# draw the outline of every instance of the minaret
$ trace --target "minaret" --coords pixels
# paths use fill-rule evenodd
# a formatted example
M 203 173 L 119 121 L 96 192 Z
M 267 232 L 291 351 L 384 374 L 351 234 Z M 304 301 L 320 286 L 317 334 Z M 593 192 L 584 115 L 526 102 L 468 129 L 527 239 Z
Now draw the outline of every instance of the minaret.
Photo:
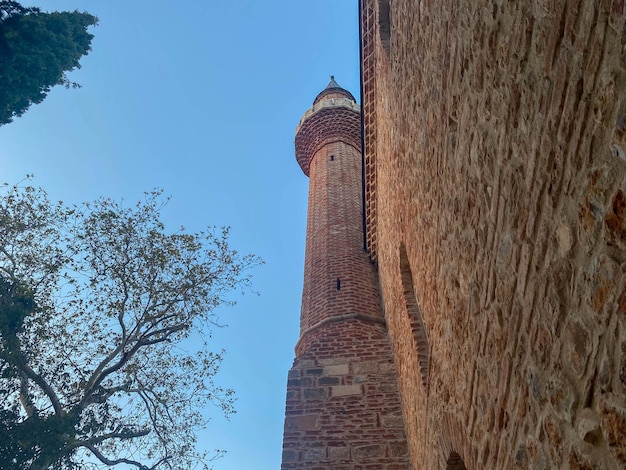
M 304 281 L 299 339 L 296 346 L 296 357 L 288 378 L 282 469 L 314 469 L 391 468 L 410 468 L 395 369 L 380 302 L 376 271 L 363 247 L 362 173 L 360 109 L 352 94 L 345 90 L 331 77 L 330 83 L 316 98 L 296 129 L 296 158 L 304 173 L 310 177 Z

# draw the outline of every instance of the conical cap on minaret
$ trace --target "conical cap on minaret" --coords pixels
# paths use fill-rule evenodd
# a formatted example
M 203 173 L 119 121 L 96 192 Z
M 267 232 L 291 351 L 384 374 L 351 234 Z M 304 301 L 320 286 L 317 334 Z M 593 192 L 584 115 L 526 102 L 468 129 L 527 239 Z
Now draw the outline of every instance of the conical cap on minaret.
M 352 94 L 348 91 L 344 89 L 336 82 L 335 78 L 331 74 L 330 81 L 324 90 L 321 91 L 314 100 L 313 104 L 317 103 L 326 97 L 331 98 L 347 98 L 355 102 L 357 101 Z

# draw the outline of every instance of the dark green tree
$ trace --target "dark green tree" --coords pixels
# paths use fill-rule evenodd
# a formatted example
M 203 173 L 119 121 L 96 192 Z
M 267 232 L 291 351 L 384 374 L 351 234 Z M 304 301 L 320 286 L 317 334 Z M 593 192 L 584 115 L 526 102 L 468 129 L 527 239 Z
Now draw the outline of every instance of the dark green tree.
M 97 18 L 85 12 L 42 12 L 36 8 L 27 8 L 14 1 L 0 1 L 0 125 L 12 122 L 13 118 L 21 116 L 31 105 L 42 102 L 52 87 L 59 85 L 74 87 L 79 86 L 67 78 L 66 72 L 80 67 L 79 59 L 90 51 L 93 35 L 88 32 L 89 27 L 97 24 Z
M 130 208 L 106 198 L 75 207 L 51 203 L 42 189 L 7 185 L 0 195 L 0 468 L 6 470 L 67 469 L 111 467 L 146 469 L 207 468 L 213 456 L 200 455 L 195 449 L 196 432 L 206 424 L 202 412 L 207 404 L 214 404 L 227 415 L 232 412 L 233 392 L 213 383 L 223 355 L 208 349 L 211 327 L 217 324 L 215 308 L 231 302 L 231 291 L 250 285 L 246 270 L 260 262 L 255 256 L 240 256 L 227 245 L 227 231 L 185 232 L 167 233 L 159 217 L 165 202 L 158 191 L 146 194 L 145 200 Z

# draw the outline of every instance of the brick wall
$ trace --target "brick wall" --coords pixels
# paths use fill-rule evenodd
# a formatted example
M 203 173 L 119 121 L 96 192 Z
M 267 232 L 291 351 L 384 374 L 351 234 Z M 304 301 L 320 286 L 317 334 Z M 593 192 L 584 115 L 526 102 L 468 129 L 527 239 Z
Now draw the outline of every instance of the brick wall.
M 313 113 L 307 112 L 296 132 L 296 156 L 304 172 L 310 176 L 303 295 L 301 318 L 301 337 L 306 330 L 331 317 L 355 313 L 381 317 L 378 284 L 375 271 L 363 247 L 362 170 L 359 108 L 354 101 L 327 93 L 325 99 L 314 104 Z
M 374 316 L 382 316 L 380 307 L 378 285 L 375 271 L 363 247 L 363 232 L 361 186 L 361 163 L 360 150 L 342 141 L 336 141 L 326 145 L 318 151 L 310 166 L 310 174 L 304 282 L 301 321 L 302 330 L 309 328 L 329 317 L 357 312 Z
M 624 468 L 626 464 L 626 155 L 625 119 L 626 99 L 624 1 L 595 0 L 540 0 L 532 2 L 379 0 L 390 9 L 388 30 L 378 0 L 363 0 L 364 40 L 365 123 L 375 135 L 366 135 L 366 161 L 376 178 L 368 206 L 376 210 L 367 236 L 378 263 L 385 311 L 399 379 L 409 444 L 415 468 Z M 424 353 L 416 342 L 403 277 L 408 268 L 428 345 L 429 365 L 426 384 L 420 360 Z M 380 40 L 380 22 L 388 45 Z
M 406 470 L 411 468 L 408 451 L 395 370 L 386 328 L 382 322 L 364 321 L 354 318 L 338 322 L 331 322 L 308 335 L 306 352 L 297 357 L 288 379 L 282 469 L 357 470 Z

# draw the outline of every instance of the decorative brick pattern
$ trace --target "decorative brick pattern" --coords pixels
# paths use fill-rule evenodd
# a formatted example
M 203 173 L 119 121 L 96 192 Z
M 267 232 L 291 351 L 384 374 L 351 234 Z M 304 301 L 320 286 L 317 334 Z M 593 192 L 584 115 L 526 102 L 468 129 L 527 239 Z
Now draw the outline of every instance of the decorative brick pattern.
M 375 52 L 376 38 L 376 31 L 375 24 L 377 17 L 373 2 L 363 2 L 360 13 L 361 21 L 361 69 L 363 105 L 362 118 L 364 150 L 363 155 L 365 190 L 365 216 L 366 226 L 371 228 L 366 232 L 366 248 L 372 259 L 376 263 L 377 253 L 377 231 L 373 229 L 376 225 L 376 205 L 377 201 L 376 184 L 376 108 L 375 104 L 376 78 L 376 56 Z
M 336 98 L 329 101 L 321 101 L 313 108 L 310 116 L 305 115 L 297 130 L 295 142 L 296 148 L 296 158 L 304 173 L 309 176 L 311 162 L 316 152 L 329 143 L 340 141 L 355 148 L 360 151 L 361 146 L 360 131 L 360 116 L 358 106 L 351 100 L 344 98 Z

